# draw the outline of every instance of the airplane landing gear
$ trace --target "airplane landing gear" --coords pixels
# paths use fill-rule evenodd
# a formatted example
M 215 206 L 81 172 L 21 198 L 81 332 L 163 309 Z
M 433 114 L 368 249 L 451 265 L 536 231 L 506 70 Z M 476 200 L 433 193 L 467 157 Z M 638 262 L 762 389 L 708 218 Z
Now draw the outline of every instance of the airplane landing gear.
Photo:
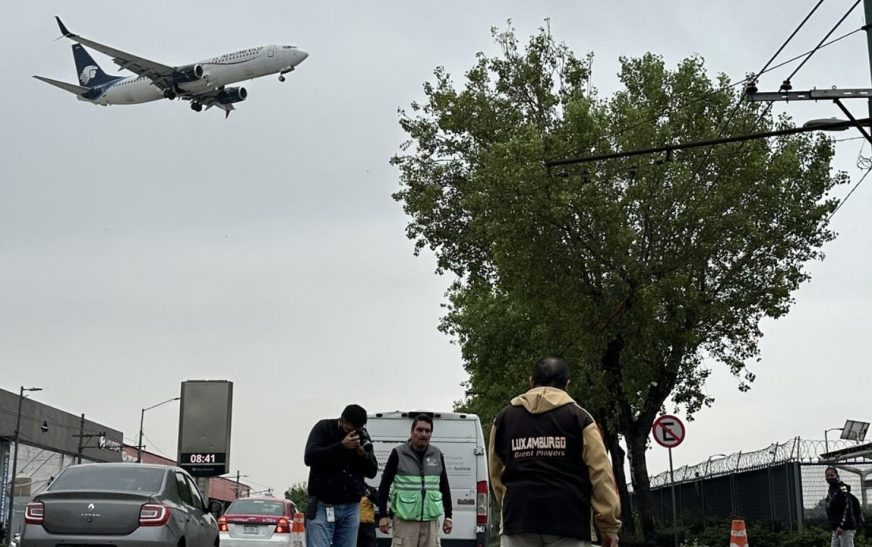
M 202 111 L 202 106 L 200 103 L 196 102 L 192 102 L 191 105 L 192 110 L 198 112 Z
M 167 99 L 172 100 L 176 98 L 176 94 L 171 90 L 166 90 L 163 92 L 163 96 Z
M 286 80 L 286 79 L 283 74 L 282 76 L 281 73 L 278 78 L 279 81 L 281 82 L 285 82 Z

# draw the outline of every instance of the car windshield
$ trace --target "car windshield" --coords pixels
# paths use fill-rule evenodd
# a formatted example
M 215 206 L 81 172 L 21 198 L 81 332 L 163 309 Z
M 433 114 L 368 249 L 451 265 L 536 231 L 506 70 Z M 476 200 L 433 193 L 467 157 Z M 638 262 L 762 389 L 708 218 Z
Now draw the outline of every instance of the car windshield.
M 267 515 L 275 515 L 280 516 L 284 514 L 284 505 L 282 501 L 259 500 L 251 500 L 244 499 L 234 501 L 228 508 L 225 513 L 228 514 Z
M 122 466 L 74 466 L 66 469 L 50 486 L 49 491 L 102 490 L 156 493 L 160 491 L 165 470 L 158 468 L 141 467 L 130 464 Z

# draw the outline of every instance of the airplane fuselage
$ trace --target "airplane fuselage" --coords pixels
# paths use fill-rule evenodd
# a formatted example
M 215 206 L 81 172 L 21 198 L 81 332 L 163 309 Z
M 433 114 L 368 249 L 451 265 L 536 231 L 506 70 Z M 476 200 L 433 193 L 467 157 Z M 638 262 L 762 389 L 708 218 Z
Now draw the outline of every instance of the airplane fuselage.
M 233 52 L 195 63 L 203 68 L 203 77 L 193 81 L 177 84 L 179 91 L 184 92 L 197 93 L 242 81 L 277 73 L 291 72 L 308 54 L 293 46 L 281 45 L 266 45 Z M 142 76 L 133 76 L 105 84 L 100 95 L 93 97 L 78 95 L 79 99 L 101 105 L 140 104 L 165 98 L 164 91 L 152 83 L 150 78 Z

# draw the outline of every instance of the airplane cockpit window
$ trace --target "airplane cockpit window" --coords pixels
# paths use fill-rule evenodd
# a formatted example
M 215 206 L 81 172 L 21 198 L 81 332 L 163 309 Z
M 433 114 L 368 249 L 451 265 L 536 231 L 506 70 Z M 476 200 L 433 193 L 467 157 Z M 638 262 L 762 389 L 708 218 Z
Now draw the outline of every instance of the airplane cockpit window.
M 282 49 L 298 49 L 294 46 L 289 45 L 286 45 L 282 46 Z

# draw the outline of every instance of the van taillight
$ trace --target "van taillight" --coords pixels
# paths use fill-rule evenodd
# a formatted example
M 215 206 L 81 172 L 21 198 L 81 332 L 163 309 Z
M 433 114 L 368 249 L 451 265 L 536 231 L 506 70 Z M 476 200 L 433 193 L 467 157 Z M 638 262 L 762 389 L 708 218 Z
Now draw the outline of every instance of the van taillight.
M 160 526 L 165 524 L 169 521 L 171 514 L 171 509 L 165 505 L 153 503 L 146 503 L 141 506 L 139 521 L 140 526 Z
M 477 488 L 476 511 L 476 525 L 488 525 L 488 486 L 487 481 L 477 481 Z
M 31 502 L 27 504 L 25 511 L 25 520 L 26 524 L 42 524 L 44 516 L 44 504 L 41 502 Z

